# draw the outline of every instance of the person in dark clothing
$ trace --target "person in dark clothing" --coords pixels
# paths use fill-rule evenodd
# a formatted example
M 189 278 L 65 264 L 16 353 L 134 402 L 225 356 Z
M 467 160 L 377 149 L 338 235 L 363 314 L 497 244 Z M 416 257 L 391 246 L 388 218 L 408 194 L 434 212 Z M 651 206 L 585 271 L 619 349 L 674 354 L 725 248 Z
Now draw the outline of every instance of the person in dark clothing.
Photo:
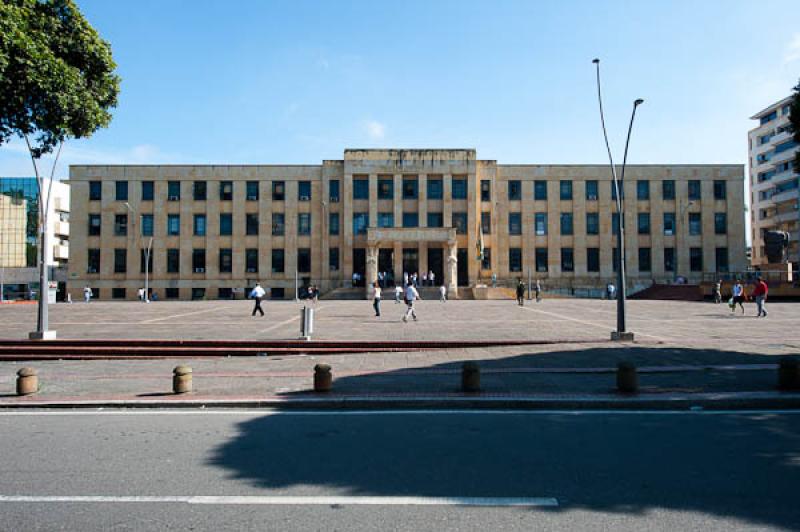
M 517 302 L 519 306 L 524 306 L 524 298 L 526 287 L 522 280 L 518 278 L 518 283 L 516 289 L 516 294 Z

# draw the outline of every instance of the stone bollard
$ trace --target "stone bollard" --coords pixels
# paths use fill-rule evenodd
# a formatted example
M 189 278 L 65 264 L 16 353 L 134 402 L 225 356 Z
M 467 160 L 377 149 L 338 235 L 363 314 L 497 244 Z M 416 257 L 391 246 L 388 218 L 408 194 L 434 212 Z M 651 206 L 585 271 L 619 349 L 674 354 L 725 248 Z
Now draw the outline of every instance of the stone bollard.
M 20 369 L 17 373 L 18 378 L 16 384 L 17 395 L 29 395 L 38 392 L 39 388 L 38 373 L 36 369 L 28 367 L 25 367 Z
M 329 392 L 332 387 L 332 377 L 331 366 L 327 364 L 322 363 L 314 365 L 314 392 Z
M 178 394 L 186 393 L 192 391 L 192 371 L 191 367 L 185 365 L 181 365 L 174 368 L 173 373 L 173 393 Z
M 462 392 L 480 392 L 480 370 L 479 365 L 475 362 L 465 362 L 462 367 Z
M 791 358 L 785 358 L 780 360 L 778 370 L 778 388 L 782 390 L 796 390 L 800 389 L 800 365 L 797 359 Z
M 630 362 L 620 362 L 617 367 L 616 380 L 617 388 L 620 392 L 629 393 L 636 393 L 638 390 L 638 376 L 636 366 Z

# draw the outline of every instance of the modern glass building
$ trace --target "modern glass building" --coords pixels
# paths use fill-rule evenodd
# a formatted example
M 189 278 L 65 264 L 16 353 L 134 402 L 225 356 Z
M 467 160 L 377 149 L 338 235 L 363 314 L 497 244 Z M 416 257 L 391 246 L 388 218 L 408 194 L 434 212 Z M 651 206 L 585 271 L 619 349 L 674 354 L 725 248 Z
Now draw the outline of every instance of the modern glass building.
M 0 195 L 5 197 L 0 203 L 0 260 L 0 266 L 8 268 L 23 267 L 35 267 L 38 253 L 37 240 L 38 187 L 35 178 L 5 178 L 0 178 Z M 19 219 L 20 211 L 24 211 L 24 226 L 20 228 Z

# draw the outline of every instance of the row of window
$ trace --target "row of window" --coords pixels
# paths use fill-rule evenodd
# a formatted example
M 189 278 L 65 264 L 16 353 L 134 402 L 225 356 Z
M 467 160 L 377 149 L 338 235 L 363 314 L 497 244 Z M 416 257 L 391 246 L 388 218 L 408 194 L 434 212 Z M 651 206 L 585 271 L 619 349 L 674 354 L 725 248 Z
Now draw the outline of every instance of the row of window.
M 206 181 L 192 181 L 192 198 L 196 201 L 206 201 L 208 197 L 208 185 Z M 218 199 L 222 201 L 233 201 L 234 181 L 220 181 L 218 189 Z M 181 181 L 167 181 L 167 201 L 179 201 L 181 197 Z M 311 181 L 298 181 L 298 201 L 310 201 L 312 194 Z M 272 181 L 272 201 L 284 201 L 286 193 L 285 181 Z M 128 181 L 115 181 L 115 201 L 128 201 Z M 154 181 L 141 181 L 141 201 L 154 201 Z M 259 181 L 246 181 L 246 201 L 259 201 Z M 102 197 L 102 181 L 89 181 L 89 201 L 100 201 Z M 330 188 L 338 190 L 338 180 L 335 186 Z
M 517 212 L 509 213 L 508 224 L 508 234 L 513 235 L 523 235 L 522 213 Z M 561 213 L 559 218 L 561 235 L 574 235 L 574 215 L 570 213 Z M 651 233 L 651 218 L 650 213 L 637 213 L 637 232 L 641 235 L 647 235 Z M 586 235 L 599 235 L 599 212 L 586 213 Z M 676 217 L 674 212 L 663 213 L 663 235 L 672 236 L 676 231 Z M 702 218 L 701 213 L 689 213 L 689 234 L 695 236 L 702 235 Z M 546 235 L 548 223 L 547 213 L 535 213 L 534 224 L 535 235 Z M 714 226 L 715 234 L 722 235 L 727 234 L 727 218 L 726 213 L 714 213 Z M 490 213 L 482 213 L 481 224 L 483 233 L 488 235 L 491 231 L 491 220 Z M 616 234 L 619 222 L 619 217 L 617 213 L 612 213 L 612 234 Z
M 599 180 L 586 180 L 585 185 L 585 199 L 591 201 L 596 201 L 599 197 Z M 573 199 L 573 180 L 560 180 L 559 185 L 559 199 L 568 201 Z M 514 201 L 522 199 L 522 182 L 518 180 L 509 180 L 508 185 L 508 199 Z M 637 189 L 637 200 L 646 201 L 650 199 L 650 188 L 651 182 L 646 180 L 640 180 L 636 181 Z M 663 200 L 675 200 L 675 180 L 664 180 L 661 187 Z M 688 180 L 688 194 L 690 200 L 701 200 L 701 180 Z M 537 180 L 534 184 L 534 200 L 547 200 L 547 181 Z M 721 200 L 726 199 L 726 180 L 715 180 L 713 184 L 714 199 Z M 491 201 L 491 181 L 485 179 L 481 184 L 481 201 Z M 616 199 L 616 188 L 613 182 L 609 182 L 612 199 Z M 624 188 L 621 194 L 624 198 Z
M 221 287 L 217 289 L 217 298 L 228 300 L 234 298 L 233 288 L 227 287 Z M 191 287 L 191 296 L 193 300 L 201 300 L 206 298 L 206 288 L 200 287 Z M 269 291 L 269 295 L 271 299 L 285 299 L 285 289 L 281 287 L 271 287 Z M 180 296 L 180 289 L 176 287 L 166 287 L 163 296 L 167 299 L 178 299 Z M 126 288 L 120 287 L 111 288 L 112 299 L 127 299 L 127 292 Z M 99 288 L 91 288 L 93 298 L 100 298 L 101 292 Z M 250 289 L 248 287 L 244 292 L 249 293 Z M 155 292 L 151 290 L 151 293 Z
M 219 217 L 219 236 L 229 236 L 233 234 L 233 215 L 229 213 L 221 213 Z M 181 229 L 180 214 L 167 214 L 166 236 L 179 236 Z M 311 213 L 298 213 L 297 218 L 297 233 L 302 236 L 311 234 Z M 207 236 L 207 216 L 203 214 L 194 214 L 193 219 L 193 236 Z M 259 216 L 255 213 L 246 213 L 245 218 L 245 235 L 259 235 Z M 116 214 L 114 220 L 114 236 L 126 236 L 128 232 L 128 214 Z M 281 236 L 285 235 L 285 215 L 281 213 L 272 213 L 272 236 Z M 88 236 L 100 236 L 102 223 L 100 214 L 89 214 Z M 153 236 L 154 219 L 152 214 L 145 214 L 140 216 L 142 236 Z M 335 218 L 338 235 L 338 213 L 332 213 L 331 219 Z

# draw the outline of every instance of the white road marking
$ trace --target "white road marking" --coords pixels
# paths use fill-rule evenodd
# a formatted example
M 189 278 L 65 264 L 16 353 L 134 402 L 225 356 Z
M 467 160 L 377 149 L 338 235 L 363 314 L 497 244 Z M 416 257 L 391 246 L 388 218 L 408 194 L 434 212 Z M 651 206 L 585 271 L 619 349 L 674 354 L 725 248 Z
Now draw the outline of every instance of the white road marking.
M 583 320 L 560 314 L 549 312 L 534 308 L 526 307 L 521 307 L 522 309 L 547 315 L 570 321 L 603 329 L 610 332 L 613 328 L 613 325 L 600 324 Z M 666 341 L 665 338 L 644 333 L 637 331 L 635 334 L 648 337 L 660 341 Z
M 139 324 L 146 324 L 158 322 L 172 319 L 185 316 L 193 315 L 211 312 L 220 312 L 226 309 L 233 308 L 229 306 L 222 306 L 203 310 L 173 315 L 159 318 L 156 318 L 139 322 Z
M 314 411 L 308 410 L 240 409 L 210 410 L 212 409 L 192 410 L 83 410 L 53 411 L 48 410 L 36 411 L 20 411 L 0 410 L 0 417 L 37 416 L 178 416 L 205 415 L 252 416 L 373 416 L 396 415 L 508 415 L 523 416 L 558 415 L 581 416 L 604 415 L 759 415 L 765 414 L 800 415 L 800 410 L 774 409 L 722 410 L 617 410 L 609 409 L 587 410 L 465 410 L 454 409 L 434 410 L 328 410 Z
M 491 507 L 554 507 L 559 505 L 557 499 L 549 497 L 436 497 L 408 496 L 404 497 L 380 496 L 10 496 L 0 495 L 0 502 L 35 503 L 178 503 L 212 505 L 368 505 L 395 506 L 468 506 Z

